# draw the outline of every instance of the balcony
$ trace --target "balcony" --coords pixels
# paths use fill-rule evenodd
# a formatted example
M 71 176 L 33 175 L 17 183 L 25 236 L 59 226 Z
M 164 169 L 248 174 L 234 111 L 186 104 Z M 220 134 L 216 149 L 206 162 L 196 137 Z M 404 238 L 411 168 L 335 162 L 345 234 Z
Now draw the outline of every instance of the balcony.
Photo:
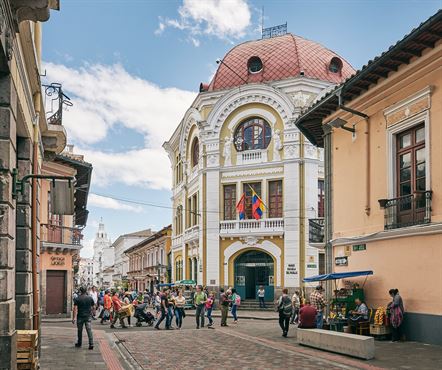
M 199 239 L 199 225 L 195 225 L 191 227 L 186 229 L 184 233 L 184 242 L 188 243 L 189 242 L 194 241 Z
M 180 235 L 173 237 L 172 238 L 172 248 L 181 247 L 183 242 L 183 234 L 180 234 Z
M 384 208 L 384 229 L 387 230 L 400 228 L 429 223 L 431 222 L 431 209 L 432 191 L 427 191 L 423 192 L 417 192 L 413 194 L 391 199 L 379 199 L 380 208 Z
M 81 249 L 81 243 L 83 236 L 80 229 L 76 228 L 67 227 L 59 225 L 45 224 L 41 224 L 41 233 L 40 238 L 42 242 L 42 247 L 57 250 L 70 249 L 74 250 Z
M 324 218 L 317 218 L 315 219 L 309 219 L 309 244 L 313 245 L 317 244 L 324 245 Z
M 256 220 L 252 219 L 246 220 L 225 220 L 220 222 L 220 236 L 229 237 L 240 236 L 255 235 L 253 236 L 260 235 L 260 236 L 267 235 L 283 235 L 284 231 L 284 218 L 272 218 L 270 219 L 266 219 Z
M 249 150 L 245 151 L 239 152 L 237 154 L 237 159 L 236 164 L 239 165 L 263 163 L 267 162 L 267 150 Z

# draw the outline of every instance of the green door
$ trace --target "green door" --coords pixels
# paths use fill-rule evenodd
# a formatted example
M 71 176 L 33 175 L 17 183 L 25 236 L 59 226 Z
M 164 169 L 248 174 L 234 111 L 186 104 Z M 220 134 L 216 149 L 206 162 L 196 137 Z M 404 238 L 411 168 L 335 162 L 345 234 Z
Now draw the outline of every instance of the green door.
M 244 253 L 237 257 L 234 264 L 235 287 L 239 295 L 244 299 L 257 299 L 257 291 L 259 286 L 264 286 L 266 293 L 266 300 L 273 301 L 274 291 L 273 283 L 274 279 L 274 263 L 271 256 L 261 251 L 252 250 Z

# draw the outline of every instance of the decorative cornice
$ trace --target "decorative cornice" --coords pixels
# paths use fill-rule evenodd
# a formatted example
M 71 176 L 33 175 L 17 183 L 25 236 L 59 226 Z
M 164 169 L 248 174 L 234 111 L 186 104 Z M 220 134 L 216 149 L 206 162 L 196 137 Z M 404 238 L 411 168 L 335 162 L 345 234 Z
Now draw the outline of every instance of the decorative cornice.
M 222 174 L 222 178 L 230 178 L 241 177 L 252 176 L 261 175 L 274 174 L 278 174 L 283 173 L 284 170 L 283 167 L 271 167 L 269 168 L 263 168 L 252 170 L 241 171 L 237 171 L 223 172 Z

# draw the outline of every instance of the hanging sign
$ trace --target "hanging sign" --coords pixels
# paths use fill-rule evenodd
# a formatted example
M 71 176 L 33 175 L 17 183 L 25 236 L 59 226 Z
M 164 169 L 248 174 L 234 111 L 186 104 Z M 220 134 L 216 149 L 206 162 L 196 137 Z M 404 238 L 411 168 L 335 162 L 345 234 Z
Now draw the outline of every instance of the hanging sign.
M 353 245 L 352 247 L 353 251 L 362 251 L 366 250 L 366 244 L 356 244 L 358 245 Z

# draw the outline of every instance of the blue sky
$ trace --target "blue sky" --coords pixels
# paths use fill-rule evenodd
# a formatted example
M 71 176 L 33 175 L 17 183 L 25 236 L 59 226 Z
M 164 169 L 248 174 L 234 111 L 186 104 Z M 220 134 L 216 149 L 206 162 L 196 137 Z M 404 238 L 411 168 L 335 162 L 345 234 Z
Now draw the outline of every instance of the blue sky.
M 215 71 L 217 58 L 223 57 L 234 44 L 260 37 L 261 13 L 264 6 L 264 27 L 287 22 L 289 32 L 317 41 L 338 53 L 358 69 L 370 59 L 382 52 L 442 7 L 442 0 L 398 1 L 296 1 L 196 0 L 166 1 L 118 0 L 61 0 L 61 12 L 52 12 L 50 20 L 43 26 L 43 58 L 48 82 L 60 82 L 75 104 L 63 115 L 69 137 L 68 141 L 95 166 L 91 191 L 89 224 L 85 231 L 85 245 L 83 255 L 91 255 L 90 246 L 101 216 L 113 241 L 121 234 L 148 228 L 159 229 L 171 222 L 171 210 L 124 202 L 120 199 L 125 199 L 170 206 L 170 165 L 161 145 L 171 134 L 195 96 L 200 82 L 208 82 Z

